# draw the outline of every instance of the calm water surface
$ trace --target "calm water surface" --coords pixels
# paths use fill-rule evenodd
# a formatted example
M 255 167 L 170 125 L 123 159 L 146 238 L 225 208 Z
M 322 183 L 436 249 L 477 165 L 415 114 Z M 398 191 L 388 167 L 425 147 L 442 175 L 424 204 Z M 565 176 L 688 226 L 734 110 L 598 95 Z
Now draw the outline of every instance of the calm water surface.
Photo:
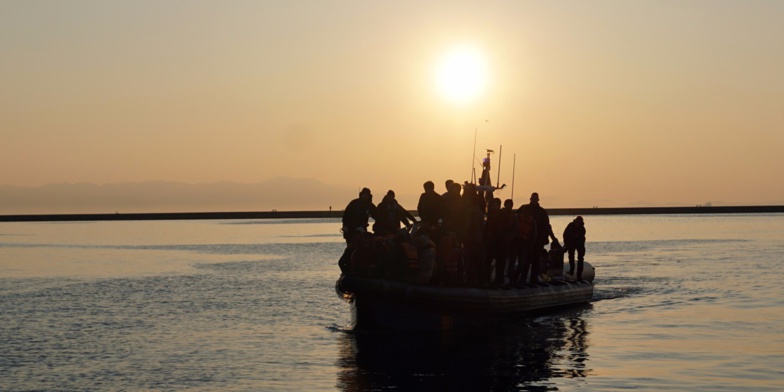
M 596 290 L 593 303 L 465 335 L 408 335 L 396 333 L 352 333 L 348 331 L 349 307 L 335 296 L 336 262 L 344 247 L 337 220 L 184 221 L 61 223 L 0 223 L 0 391 L 54 390 L 71 391 L 110 390 L 292 390 L 418 390 L 568 391 L 575 390 L 784 391 L 784 272 L 784 214 L 753 215 L 647 216 L 587 216 L 588 259 L 597 267 Z M 553 227 L 558 235 L 572 217 L 553 217 Z

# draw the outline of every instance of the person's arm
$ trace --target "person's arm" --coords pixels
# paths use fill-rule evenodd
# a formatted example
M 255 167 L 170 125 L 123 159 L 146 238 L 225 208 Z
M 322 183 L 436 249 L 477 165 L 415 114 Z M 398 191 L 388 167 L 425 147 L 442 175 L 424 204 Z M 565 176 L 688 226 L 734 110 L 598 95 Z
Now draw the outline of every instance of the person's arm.
M 344 210 L 342 216 L 342 223 L 344 227 L 347 226 L 351 218 L 351 215 L 353 211 L 354 203 L 355 202 L 351 201 Z
M 544 216 L 547 218 L 546 223 L 548 234 L 548 235 L 553 241 L 554 242 L 558 242 L 558 240 L 553 231 L 549 220 L 549 216 L 547 215 Z
M 412 225 L 417 222 L 413 215 L 409 212 L 402 206 L 398 204 L 399 211 L 401 214 L 402 220 L 403 222 L 406 227 L 410 227 Z

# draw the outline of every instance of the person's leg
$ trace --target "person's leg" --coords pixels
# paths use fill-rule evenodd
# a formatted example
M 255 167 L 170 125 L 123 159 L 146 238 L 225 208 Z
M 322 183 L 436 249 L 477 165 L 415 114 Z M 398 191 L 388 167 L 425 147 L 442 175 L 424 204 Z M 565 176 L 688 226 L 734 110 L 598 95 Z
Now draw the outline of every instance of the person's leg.
M 569 275 L 570 275 L 574 274 L 575 268 L 575 258 L 574 260 L 575 248 L 571 245 L 567 247 L 569 264 L 570 268 L 569 269 Z
M 497 250 L 494 255 L 495 261 L 495 274 L 494 285 L 500 286 L 505 283 L 506 267 L 506 250 L 502 248 Z
M 537 244 L 534 248 L 531 253 L 531 284 L 535 284 L 538 283 L 538 279 L 540 271 L 540 265 L 542 262 L 542 256 L 545 251 L 542 245 Z
M 518 266 L 516 274 L 516 282 L 520 285 L 524 285 L 528 283 L 528 276 L 531 265 L 532 256 L 531 255 L 531 245 L 525 245 L 520 247 L 518 255 Z
M 506 269 L 505 271 L 506 275 L 509 279 L 509 284 L 514 286 L 515 282 L 514 278 L 515 274 L 517 257 L 518 252 L 517 249 L 517 245 L 513 243 L 509 243 L 506 249 L 506 252 L 504 256 L 506 259 Z
M 585 248 L 584 244 L 582 244 L 577 246 L 578 259 L 577 272 L 577 278 L 578 280 L 582 280 L 582 275 L 584 268 L 584 262 Z

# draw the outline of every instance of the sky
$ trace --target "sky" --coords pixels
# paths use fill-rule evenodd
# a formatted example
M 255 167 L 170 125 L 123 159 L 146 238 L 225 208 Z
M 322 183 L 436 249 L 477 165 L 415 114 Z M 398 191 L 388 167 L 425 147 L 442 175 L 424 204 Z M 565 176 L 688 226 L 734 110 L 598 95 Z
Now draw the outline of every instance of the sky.
M 0 186 L 31 187 L 67 183 L 109 184 L 160 181 L 194 184 L 225 182 L 254 183 L 281 176 L 355 189 L 370 187 L 378 197 L 390 188 L 412 209 L 425 181 L 433 180 L 442 193 L 444 180 L 469 181 L 486 149 L 494 149 L 492 178 L 508 185 L 498 196 L 522 203 L 536 190 L 544 207 L 784 204 L 784 2 L 776 1 L 393 1 L 88 1 L 2 0 L 0 8 Z M 450 82 L 445 56 L 456 51 L 465 54 Z

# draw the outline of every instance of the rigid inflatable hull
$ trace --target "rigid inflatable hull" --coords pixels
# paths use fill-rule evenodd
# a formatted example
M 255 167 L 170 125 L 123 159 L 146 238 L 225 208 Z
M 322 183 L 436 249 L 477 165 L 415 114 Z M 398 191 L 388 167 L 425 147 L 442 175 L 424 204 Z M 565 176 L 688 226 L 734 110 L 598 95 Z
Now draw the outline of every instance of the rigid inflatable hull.
M 350 297 L 353 329 L 373 329 L 416 330 L 427 331 L 478 328 L 488 324 L 522 317 L 542 310 L 589 302 L 593 294 L 593 285 L 588 282 L 563 283 L 519 289 L 489 289 L 477 288 L 426 286 L 391 280 L 350 277 L 342 277 L 337 285 L 344 298 Z

